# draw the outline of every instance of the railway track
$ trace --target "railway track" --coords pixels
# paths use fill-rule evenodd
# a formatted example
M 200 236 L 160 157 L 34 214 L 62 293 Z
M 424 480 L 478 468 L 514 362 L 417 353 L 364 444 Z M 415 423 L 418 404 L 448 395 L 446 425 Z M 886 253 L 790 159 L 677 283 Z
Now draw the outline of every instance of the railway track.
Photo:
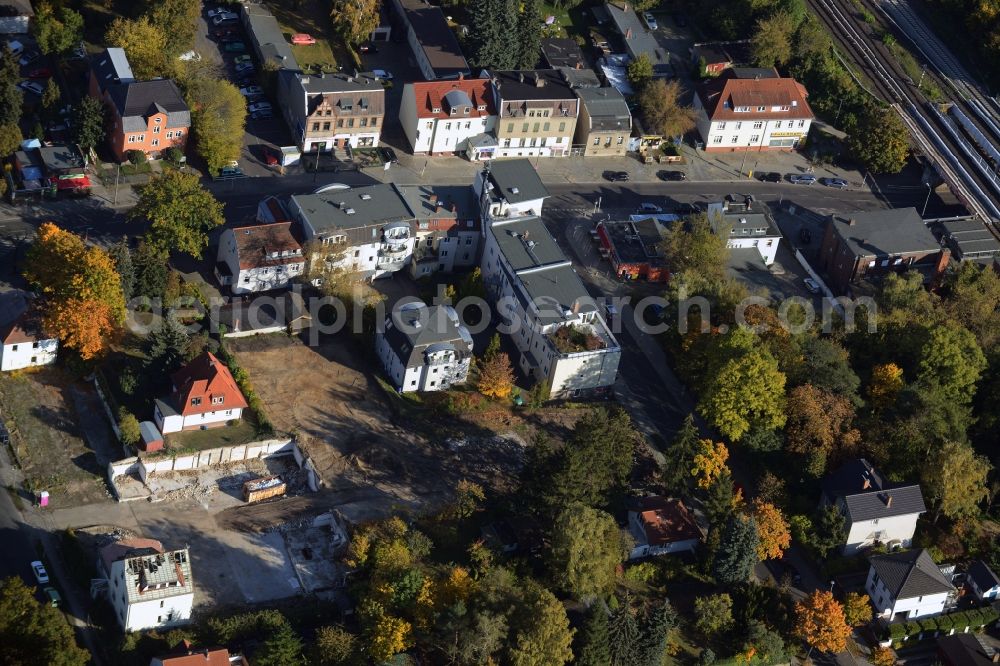
M 835 41 L 871 82 L 871 92 L 895 109 L 909 129 L 919 150 L 926 156 L 955 194 L 968 209 L 987 221 L 1000 222 L 1000 210 L 996 203 L 1000 198 L 1000 182 L 974 144 L 965 138 L 959 124 L 948 118 L 929 102 L 882 42 L 870 32 L 872 28 L 857 17 L 855 7 L 847 0 L 807 0 L 815 13 L 830 31 Z M 959 95 L 965 116 L 975 119 L 974 123 L 984 137 L 992 137 L 991 141 L 1000 142 L 1000 122 L 991 123 L 979 118 L 979 113 L 967 100 L 972 98 Z M 957 61 L 951 62 L 942 58 L 942 64 L 961 75 Z M 949 78 L 934 72 L 929 72 L 936 79 Z M 964 74 L 966 80 L 959 83 L 969 86 L 969 75 Z M 988 107 L 984 117 L 990 118 Z M 944 53 L 953 59 L 945 48 Z

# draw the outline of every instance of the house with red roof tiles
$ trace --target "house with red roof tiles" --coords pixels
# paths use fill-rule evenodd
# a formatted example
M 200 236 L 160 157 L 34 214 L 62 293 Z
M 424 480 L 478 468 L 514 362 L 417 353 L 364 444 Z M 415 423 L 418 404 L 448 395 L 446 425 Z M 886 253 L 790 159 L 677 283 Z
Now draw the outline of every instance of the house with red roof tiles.
M 44 332 L 41 321 L 41 313 L 30 303 L 27 293 L 17 290 L 0 293 L 0 371 L 9 371 L 54 363 L 57 357 L 58 341 L 55 337 Z
M 718 152 L 794 150 L 808 134 L 814 115 L 807 101 L 808 94 L 804 86 L 794 79 L 781 77 L 776 70 L 763 68 L 731 68 L 719 77 L 700 86 L 692 102 L 696 112 L 696 124 L 707 152 Z
M 684 551 L 693 551 L 704 538 L 704 534 L 693 516 L 681 500 L 657 496 L 651 496 L 638 499 L 628 512 L 629 530 L 637 543 L 630 554 L 630 559 L 634 559 Z
M 230 421 L 239 420 L 247 403 L 228 368 L 211 353 L 206 351 L 172 375 L 172 392 L 167 398 L 155 400 L 154 419 L 157 426 L 163 434 L 167 434 L 187 430 L 220 426 Z
M 445 155 L 468 153 L 471 138 L 474 145 L 482 144 L 474 139 L 483 135 L 491 137 L 496 124 L 496 111 L 489 78 L 468 79 L 461 78 L 457 80 L 406 83 L 403 90 L 400 112 L 400 121 L 414 154 Z M 479 150 L 473 159 L 488 159 L 493 156 L 493 149 L 487 149 L 485 154 Z M 497 146 L 494 138 L 487 146 Z
M 233 655 L 225 648 L 194 648 L 190 642 L 186 640 L 174 648 L 173 655 L 154 657 L 151 661 L 149 666 L 246 666 L 248 662 L 240 654 Z
M 249 225 L 225 230 L 220 238 L 216 268 L 216 272 L 221 284 L 230 286 L 234 295 L 285 288 L 291 280 L 305 273 L 305 259 L 302 247 L 292 230 L 292 221 L 281 221 L 272 223 Z

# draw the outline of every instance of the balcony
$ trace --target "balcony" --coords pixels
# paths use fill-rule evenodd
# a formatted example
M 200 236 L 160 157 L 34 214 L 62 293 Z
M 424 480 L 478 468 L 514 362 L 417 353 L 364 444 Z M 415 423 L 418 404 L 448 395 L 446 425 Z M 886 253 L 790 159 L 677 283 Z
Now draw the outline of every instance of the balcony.
M 603 350 L 608 346 L 607 341 L 600 336 L 598 331 L 594 327 L 587 324 L 571 324 L 561 326 L 548 334 L 548 338 L 553 347 L 561 354 L 570 354 Z

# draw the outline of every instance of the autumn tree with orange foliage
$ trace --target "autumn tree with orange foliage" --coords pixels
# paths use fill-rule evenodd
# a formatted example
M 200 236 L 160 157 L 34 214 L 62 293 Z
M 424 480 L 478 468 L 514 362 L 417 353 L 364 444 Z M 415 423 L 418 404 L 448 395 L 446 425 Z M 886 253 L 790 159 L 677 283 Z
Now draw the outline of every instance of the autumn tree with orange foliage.
M 109 339 L 125 320 L 125 302 L 120 279 L 112 259 L 105 251 L 97 247 L 87 247 L 79 237 L 50 223 L 45 223 L 37 231 L 36 240 L 27 255 L 23 277 L 45 298 L 44 328 L 57 335 L 64 346 L 77 351 L 85 361 L 103 353 Z
M 892 405 L 905 384 L 902 369 L 894 363 L 887 363 L 874 366 L 867 392 L 873 408 L 877 410 L 882 410 Z
M 482 361 L 479 365 L 479 379 L 476 388 L 486 397 L 497 400 L 503 400 L 510 396 L 514 386 L 515 376 L 508 355 L 503 352 L 497 352 Z
M 821 651 L 837 653 L 845 650 L 851 630 L 846 621 L 843 606 L 835 600 L 832 593 L 828 591 L 816 590 L 804 599 L 796 603 L 796 633 L 811 647 Z
M 875 666 L 895 666 L 897 662 L 895 654 L 891 648 L 878 646 L 874 649 L 871 656 L 871 663 Z
M 752 512 L 756 522 L 759 540 L 757 548 L 758 557 L 761 561 L 780 558 L 785 550 L 790 546 L 791 540 L 789 525 L 780 509 L 771 504 L 756 498 L 752 505 Z
M 702 489 L 708 489 L 723 472 L 726 468 L 726 463 L 729 456 L 728 448 L 722 443 L 714 443 L 710 440 L 704 439 L 699 442 L 698 451 L 693 460 L 694 466 L 691 471 L 691 475 L 695 477 L 697 486 Z
M 868 595 L 855 592 L 850 592 L 845 597 L 844 604 L 844 609 L 845 619 L 850 626 L 857 626 L 865 624 L 871 620 L 873 616 L 873 611 Z
M 860 432 L 852 426 L 856 412 L 849 399 L 829 392 L 808 383 L 793 389 L 789 394 L 787 403 L 786 444 L 788 451 L 806 456 L 806 468 L 809 473 L 817 477 L 822 476 L 830 457 L 843 457 L 852 453 L 860 440 Z

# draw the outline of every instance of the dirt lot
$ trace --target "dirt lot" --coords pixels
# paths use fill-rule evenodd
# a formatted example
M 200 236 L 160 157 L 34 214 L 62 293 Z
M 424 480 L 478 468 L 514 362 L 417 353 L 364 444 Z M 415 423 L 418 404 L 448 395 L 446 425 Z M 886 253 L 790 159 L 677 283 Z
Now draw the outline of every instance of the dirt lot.
M 50 491 L 50 502 L 53 507 L 73 506 L 111 500 L 104 479 L 105 467 L 109 461 L 121 455 L 92 386 L 73 381 L 57 368 L 45 368 L 27 372 L 3 373 L 0 377 L 0 414 L 10 430 L 13 444 L 28 485 L 33 489 Z
M 463 418 L 449 417 L 445 419 L 423 412 L 396 415 L 368 364 L 368 356 L 355 340 L 345 335 L 332 342 L 312 348 L 288 336 L 261 336 L 233 341 L 232 348 L 251 380 L 276 428 L 296 434 L 322 477 L 325 487 L 313 498 L 295 498 L 304 505 L 296 510 L 287 503 L 275 514 L 308 513 L 311 504 L 335 505 L 351 521 L 369 519 L 405 506 L 417 510 L 428 509 L 447 500 L 459 479 L 468 478 L 496 491 L 510 489 L 524 460 L 524 445 L 540 425 L 558 436 L 582 415 L 583 410 L 542 410 L 523 417 L 504 409 Z M 239 516 L 232 516 L 231 528 L 260 529 L 274 511 L 266 507 L 244 507 Z

